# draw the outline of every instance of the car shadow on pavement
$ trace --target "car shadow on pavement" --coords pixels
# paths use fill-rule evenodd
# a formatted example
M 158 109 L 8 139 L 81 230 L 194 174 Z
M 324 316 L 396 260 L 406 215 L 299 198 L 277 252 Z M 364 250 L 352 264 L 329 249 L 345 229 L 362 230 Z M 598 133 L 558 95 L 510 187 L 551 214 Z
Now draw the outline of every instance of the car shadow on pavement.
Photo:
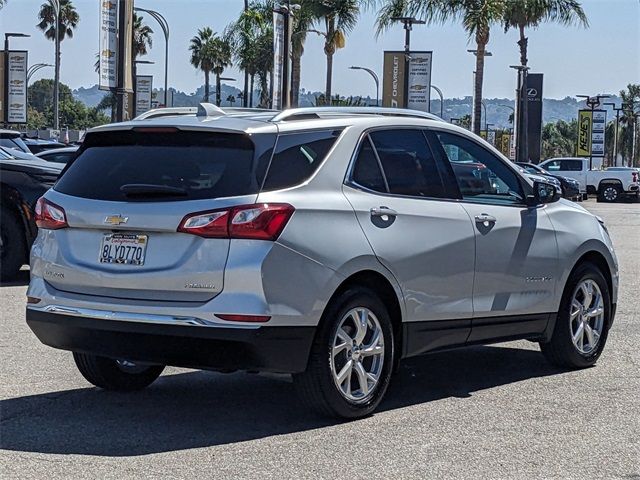
M 301 405 L 288 378 L 240 373 L 226 375 L 207 372 L 190 371 L 162 377 L 146 391 L 129 394 L 121 394 L 90 388 L 61 391 L 8 399 L 0 402 L 0 447 L 6 450 L 43 453 L 109 456 L 132 456 L 234 443 L 337 425 L 339 421 L 317 417 Z M 474 392 L 561 372 L 548 365 L 538 351 L 489 346 L 436 353 L 406 361 L 402 365 L 377 415 L 384 415 L 386 411 L 453 397 L 462 398 L 471 397 Z

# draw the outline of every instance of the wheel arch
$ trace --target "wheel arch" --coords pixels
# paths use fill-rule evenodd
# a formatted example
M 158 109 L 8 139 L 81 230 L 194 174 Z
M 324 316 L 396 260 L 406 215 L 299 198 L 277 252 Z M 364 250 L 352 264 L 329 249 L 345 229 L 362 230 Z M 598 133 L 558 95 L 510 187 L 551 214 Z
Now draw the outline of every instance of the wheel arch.
M 397 352 L 396 359 L 398 359 L 402 356 L 403 340 L 402 336 L 403 330 L 402 326 L 403 310 L 401 301 L 397 290 L 389 279 L 379 272 L 374 270 L 361 270 L 350 275 L 343 280 L 334 292 L 327 304 L 328 306 L 336 298 L 350 288 L 355 287 L 364 287 L 376 293 L 388 309 L 392 322 Z
M 614 185 L 618 186 L 622 189 L 623 185 L 621 180 L 614 178 L 609 178 L 600 180 L 597 190 L 599 193 L 604 186 Z
M 606 280 L 608 289 L 612 299 L 612 303 L 615 303 L 613 277 L 609 263 L 606 258 L 601 252 L 594 250 L 590 250 L 582 255 L 575 263 L 568 276 L 567 281 L 577 268 L 586 263 L 590 263 L 596 266 L 600 271 Z M 610 317 L 609 322 L 613 321 Z M 564 287 L 566 290 L 566 281 Z M 563 297 L 565 293 L 563 290 Z

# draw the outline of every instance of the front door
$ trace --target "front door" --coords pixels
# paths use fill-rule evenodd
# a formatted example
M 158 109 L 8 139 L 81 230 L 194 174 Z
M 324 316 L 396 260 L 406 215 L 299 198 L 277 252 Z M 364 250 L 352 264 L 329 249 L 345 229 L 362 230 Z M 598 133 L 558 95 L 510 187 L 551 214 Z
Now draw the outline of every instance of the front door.
M 378 259 L 395 277 L 401 286 L 406 307 L 406 334 L 405 354 L 410 355 L 440 346 L 464 343 L 469 333 L 472 313 L 473 267 L 475 253 L 473 226 L 467 213 L 458 202 L 445 200 L 447 192 L 434 158 L 422 131 L 418 129 L 392 129 L 369 132 L 361 144 L 349 184 L 344 187 L 344 193 L 354 208 L 359 222 Z
M 524 203 L 524 194 L 520 179 L 510 166 L 479 143 L 459 135 L 448 132 L 434 132 L 432 143 L 439 141 L 442 148 L 437 150 L 450 161 L 462 198 L 461 206 L 467 211 L 473 223 L 476 241 L 475 276 L 473 299 L 474 318 L 469 341 L 479 341 L 488 338 L 515 336 L 544 330 L 549 314 L 558 309 L 554 302 L 558 276 L 557 267 L 558 263 L 555 231 L 543 207 L 527 207 Z

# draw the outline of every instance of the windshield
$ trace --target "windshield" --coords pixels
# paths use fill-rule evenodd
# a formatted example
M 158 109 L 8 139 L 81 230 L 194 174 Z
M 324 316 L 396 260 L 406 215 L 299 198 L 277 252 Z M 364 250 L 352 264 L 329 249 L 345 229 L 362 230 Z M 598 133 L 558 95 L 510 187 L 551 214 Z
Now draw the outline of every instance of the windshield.
M 0 146 L 21 151 L 26 153 L 30 153 L 30 151 L 22 139 L 18 136 L 7 134 L 0 134 Z

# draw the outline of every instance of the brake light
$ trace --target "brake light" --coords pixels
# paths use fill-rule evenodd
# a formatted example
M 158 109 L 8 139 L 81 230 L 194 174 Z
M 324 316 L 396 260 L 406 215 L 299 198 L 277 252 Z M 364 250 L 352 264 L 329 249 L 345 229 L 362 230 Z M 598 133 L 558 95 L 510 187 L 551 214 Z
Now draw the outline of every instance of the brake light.
M 638 172 L 634 171 L 632 173 L 632 181 L 634 182 L 638 182 Z
M 43 196 L 36 202 L 35 213 L 35 218 L 38 228 L 54 230 L 68 227 L 65 212 L 63 208 L 47 200 Z
M 268 240 L 273 241 L 278 238 L 295 210 L 293 206 L 286 204 L 253 204 L 206 212 L 198 212 L 185 216 L 178 228 L 179 232 L 192 234 L 207 238 L 224 238 Z
M 257 323 L 261 323 L 268 322 L 271 317 L 262 315 L 250 315 L 228 314 L 216 314 L 216 317 L 226 321 L 241 322 Z

